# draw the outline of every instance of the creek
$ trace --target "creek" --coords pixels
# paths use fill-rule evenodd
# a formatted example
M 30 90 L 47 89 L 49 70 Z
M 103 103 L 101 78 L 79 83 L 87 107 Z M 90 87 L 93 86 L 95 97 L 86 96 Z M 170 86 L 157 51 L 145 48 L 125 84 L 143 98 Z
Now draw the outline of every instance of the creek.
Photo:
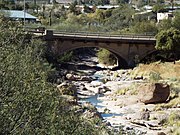
M 89 102 L 94 106 L 95 106 L 97 110 L 101 115 L 103 119 L 103 120 L 107 125 L 116 130 L 119 130 L 119 127 L 123 127 L 123 130 L 132 133 L 136 132 L 135 134 L 139 135 L 144 134 L 145 130 L 145 129 L 131 125 L 129 120 L 126 118 L 130 117 L 134 117 L 134 114 L 140 110 L 143 107 L 142 104 L 137 104 L 137 97 L 133 99 L 133 96 L 124 95 L 120 95 L 116 94 L 117 91 L 124 88 L 131 86 L 132 84 L 141 82 L 143 80 L 132 80 L 129 75 L 129 70 L 124 70 L 124 69 L 113 71 L 110 69 L 103 67 L 101 67 L 97 66 L 97 57 L 83 57 L 82 61 L 68 63 L 65 65 L 65 69 L 67 70 L 70 75 L 70 79 L 68 80 L 76 86 L 79 100 L 78 102 L 81 104 L 85 104 L 85 103 Z M 83 75 L 88 81 L 81 80 Z M 77 81 L 76 79 L 77 76 Z
M 97 58 L 93 57 L 83 57 L 82 61 L 78 61 L 74 62 L 65 64 L 65 71 L 66 69 L 65 75 L 70 74 L 70 79 L 65 78 L 75 85 L 77 90 L 77 93 L 79 100 L 78 102 L 81 104 L 85 104 L 89 102 L 96 107 L 97 111 L 101 114 L 104 122 L 112 129 L 118 130 L 120 126 L 127 134 L 132 134 L 141 135 L 145 134 L 152 135 L 157 134 L 156 128 L 159 131 L 161 131 L 161 127 L 159 127 L 159 120 L 148 120 L 142 119 L 143 110 L 149 109 L 152 115 L 158 114 L 154 111 L 155 105 L 151 104 L 146 105 L 138 101 L 138 94 L 127 93 L 133 91 L 133 87 L 137 88 L 137 86 L 145 82 L 143 80 L 134 80 L 130 78 L 130 74 L 131 70 L 122 70 L 124 69 L 113 71 L 104 67 L 97 67 Z M 126 89 L 127 88 L 131 90 L 122 93 L 118 93 L 119 91 Z M 80 77 L 85 77 L 85 81 Z M 152 128 L 156 129 L 154 130 L 150 129 Z M 148 127 L 152 126 L 151 128 Z
M 109 69 L 99 65 L 97 62 L 97 58 L 95 57 L 84 57 L 82 61 L 75 63 L 69 63 L 65 66 L 67 67 L 70 65 L 73 70 L 74 71 L 69 71 L 70 73 L 75 74 L 85 75 L 90 78 L 92 78 L 92 81 L 72 81 L 72 83 L 76 86 L 78 94 L 79 102 L 80 103 L 82 104 L 86 102 L 90 102 L 92 105 L 96 107 L 98 112 L 100 113 L 103 118 L 105 122 L 110 123 L 113 127 L 113 122 L 112 124 L 109 120 L 113 118 L 123 116 L 123 113 L 122 113 L 113 107 L 113 103 L 112 106 L 109 104 L 113 98 L 113 93 L 117 90 L 125 86 L 129 86 L 134 82 L 127 76 L 128 74 L 128 70 L 123 70 L 113 71 Z M 114 126 L 122 126 L 119 124 L 115 123 Z
M 95 78 L 94 83 L 97 83 L 98 85 L 98 82 L 100 86 L 98 86 L 95 88 L 99 90 L 95 90 L 98 92 L 96 93 L 95 91 L 94 95 L 89 96 L 86 98 L 81 98 L 80 101 L 81 103 L 85 102 L 89 102 L 94 106 L 96 107 L 99 112 L 100 112 L 102 117 L 104 118 L 102 119 L 105 119 L 109 117 L 119 116 L 123 115 L 121 113 L 119 114 L 110 112 L 107 107 L 107 106 L 101 103 L 104 102 L 100 99 L 103 98 L 105 93 L 109 91 L 105 91 L 100 93 L 99 87 L 100 89 L 102 86 L 102 90 L 104 86 L 105 89 L 105 84 L 102 83 L 105 83 L 101 81 L 108 78 L 107 74 L 101 75 L 96 73 L 90 77 Z M 109 71 L 107 70 L 103 71 L 105 72 Z

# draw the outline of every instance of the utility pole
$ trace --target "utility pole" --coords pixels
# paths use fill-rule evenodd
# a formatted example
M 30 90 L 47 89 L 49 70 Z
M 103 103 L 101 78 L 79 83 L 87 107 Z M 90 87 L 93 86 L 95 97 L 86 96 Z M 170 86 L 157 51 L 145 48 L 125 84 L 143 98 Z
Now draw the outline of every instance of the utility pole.
M 49 26 L 53 25 L 52 24 L 52 8 L 49 13 Z
M 36 0 L 34 0 L 34 4 L 36 7 Z
M 172 2 L 175 0 L 170 0 L 172 9 L 173 10 L 174 3 Z
M 25 0 L 24 1 L 24 31 L 25 29 L 25 24 L 26 18 L 25 20 L 26 16 L 26 11 L 25 13 L 26 7 L 25 8 L 26 4 L 25 6 Z

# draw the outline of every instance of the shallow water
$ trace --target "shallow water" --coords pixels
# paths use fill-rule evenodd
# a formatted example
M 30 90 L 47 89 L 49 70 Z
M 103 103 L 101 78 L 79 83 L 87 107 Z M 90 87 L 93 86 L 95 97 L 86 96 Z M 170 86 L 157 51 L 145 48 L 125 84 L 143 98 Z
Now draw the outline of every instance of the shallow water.
M 101 115 L 104 119 L 109 117 L 122 116 L 123 114 L 110 113 L 102 113 Z
M 80 100 L 83 102 L 89 102 L 97 108 L 102 108 L 105 106 L 98 105 L 103 102 L 97 98 L 102 95 L 98 94 L 95 95 L 88 98 L 82 99 Z
M 89 102 L 97 108 L 98 110 L 102 108 L 105 108 L 107 106 L 103 106 L 101 103 L 103 102 L 97 98 L 104 95 L 100 94 L 97 94 L 95 95 L 85 99 L 81 99 L 80 103 L 81 101 L 81 103 L 85 102 Z M 124 114 L 111 113 L 107 113 L 101 112 L 101 117 L 102 115 L 103 119 L 106 119 L 110 117 L 121 116 Z

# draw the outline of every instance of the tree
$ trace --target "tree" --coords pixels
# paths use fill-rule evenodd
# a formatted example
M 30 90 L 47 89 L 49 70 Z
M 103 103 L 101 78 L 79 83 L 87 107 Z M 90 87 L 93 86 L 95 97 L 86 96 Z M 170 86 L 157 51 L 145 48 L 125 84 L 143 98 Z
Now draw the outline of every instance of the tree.
M 154 5 L 152 9 L 153 11 L 153 12 L 157 13 L 163 10 L 165 10 L 165 6 L 161 4 L 158 4 Z
M 172 52 L 174 56 L 174 62 L 176 59 L 176 55 L 180 50 L 180 30 L 174 29 L 175 28 L 171 28 L 167 30 L 164 30 L 160 32 L 157 34 L 156 39 L 157 39 L 155 48 L 158 50 L 168 51 L 169 53 Z
M 136 23 L 134 27 L 133 28 L 134 32 L 140 34 L 147 34 L 145 33 L 153 34 L 157 33 L 157 28 L 155 23 L 150 21 L 144 21 Z
M 7 0 L 1 0 L 0 3 L 0 9 L 4 9 L 8 10 L 13 9 L 15 8 L 15 4 L 13 0 L 5 1 Z
M 84 13 L 92 13 L 93 12 L 91 8 L 88 6 L 84 5 Z
M 173 28 L 172 21 L 171 19 L 164 19 L 158 23 L 158 29 L 159 31 L 163 30 L 167 30 L 171 28 L 172 26 Z
M 124 5 L 120 7 L 113 10 L 111 14 L 112 14 L 111 16 L 105 19 L 105 24 L 104 24 L 105 29 L 109 30 L 113 30 L 115 31 L 120 30 L 124 28 L 126 28 L 130 26 L 132 22 L 132 16 L 134 13 L 134 9 L 128 5 Z
M 53 6 L 57 4 L 57 1 L 56 0 L 52 0 L 52 2 Z
M 98 55 L 98 61 L 103 64 L 108 65 L 114 65 L 116 63 L 116 59 L 113 54 L 109 51 L 105 49 L 100 49 L 97 55 Z
M 166 1 L 163 0 L 157 0 L 157 4 L 162 4 Z
M 172 21 L 173 27 L 179 30 L 180 30 L 180 12 L 177 12 L 173 15 L 175 15 L 174 19 Z
M 6 135 L 9 134 L 26 134 L 30 135 L 39 134 L 54 134 L 67 135 L 74 134 L 82 135 L 91 133 L 92 134 L 100 134 L 102 127 L 98 121 L 83 118 L 80 113 L 75 113 L 75 110 L 70 102 L 61 95 L 59 91 L 55 88 L 53 84 L 47 82 L 49 74 L 53 71 L 51 67 L 44 58 L 45 58 L 45 44 L 41 41 L 32 39 L 30 35 L 23 32 L 20 28 L 21 25 L 13 22 L 11 22 L 0 16 L 0 84 L 0 134 Z M 98 123 L 98 128 L 94 123 Z
M 137 0 L 137 7 L 140 8 L 144 6 L 145 4 L 146 6 L 146 1 L 144 0 Z
M 70 12 L 76 15 L 80 13 L 79 12 L 76 7 L 78 3 L 76 2 L 78 1 L 73 1 L 75 2 L 71 3 L 69 8 Z
M 48 113 L 53 113 L 45 107 L 53 108 L 54 104 L 52 106 L 45 101 L 52 101 L 50 98 L 55 91 L 52 91 L 54 87 L 46 82 L 47 74 L 50 70 L 49 66 L 44 67 L 41 59 L 42 51 L 40 46 L 40 42 L 32 41 L 28 43 L 24 40 L 21 40 L 27 38 L 20 29 L 14 27 L 14 23 L 7 21 L 2 17 L 0 25 L 1 29 L 0 40 L 0 48 L 1 46 L 0 55 L 0 100 L 1 98 L 0 105 L 1 103 L 0 110 L 0 134 L 20 134 L 26 133 L 30 134 L 39 132 L 40 133 L 49 131 L 41 131 L 43 125 L 45 128 L 49 118 L 47 119 Z M 44 122 L 40 124 L 39 122 L 43 120 L 44 118 Z M 45 111 L 47 113 L 42 113 Z
M 97 9 L 95 13 L 96 15 L 96 19 L 97 19 L 99 23 L 103 23 L 104 19 L 105 19 L 104 10 L 102 10 L 98 9 L 98 11 Z
M 36 0 L 33 0 L 34 5 L 36 5 Z
M 129 0 L 116 0 L 116 3 L 119 4 L 125 4 L 129 2 Z
M 110 1 L 108 0 L 84 0 L 84 4 L 98 5 L 105 5 L 110 3 Z
M 98 4 L 101 5 L 106 5 L 110 3 L 110 1 L 108 0 L 99 0 Z

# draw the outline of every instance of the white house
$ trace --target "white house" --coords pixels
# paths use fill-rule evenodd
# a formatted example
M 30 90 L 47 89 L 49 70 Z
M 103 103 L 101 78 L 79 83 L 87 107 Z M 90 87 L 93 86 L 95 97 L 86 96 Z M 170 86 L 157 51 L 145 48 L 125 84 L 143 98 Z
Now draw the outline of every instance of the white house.
M 165 12 L 161 13 L 157 13 L 157 21 L 158 23 L 163 20 L 166 19 L 172 19 L 173 17 L 173 16 L 172 12 Z
M 71 4 L 71 3 L 75 1 L 73 0 L 56 0 L 57 3 L 65 5 Z M 49 1 L 52 3 L 53 0 Z

